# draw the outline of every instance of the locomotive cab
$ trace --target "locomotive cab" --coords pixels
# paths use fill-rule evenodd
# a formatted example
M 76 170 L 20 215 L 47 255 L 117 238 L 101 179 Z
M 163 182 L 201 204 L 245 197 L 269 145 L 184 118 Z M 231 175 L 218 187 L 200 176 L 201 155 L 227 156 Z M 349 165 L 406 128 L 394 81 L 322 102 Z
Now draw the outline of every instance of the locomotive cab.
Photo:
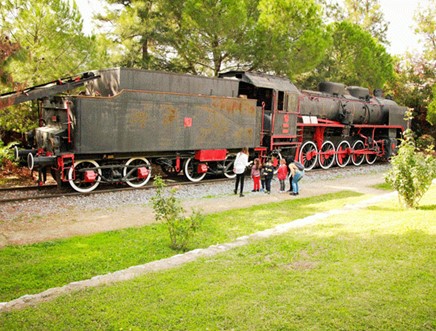
M 288 156 L 296 150 L 298 144 L 297 140 L 297 123 L 299 99 L 300 91 L 286 78 L 255 72 L 239 72 L 231 71 L 220 75 L 220 77 L 231 79 L 239 80 L 239 94 L 245 95 L 249 98 L 257 99 L 257 110 L 261 115 L 261 121 L 259 145 L 259 149 L 268 150 L 271 154 L 280 156 L 283 154 Z

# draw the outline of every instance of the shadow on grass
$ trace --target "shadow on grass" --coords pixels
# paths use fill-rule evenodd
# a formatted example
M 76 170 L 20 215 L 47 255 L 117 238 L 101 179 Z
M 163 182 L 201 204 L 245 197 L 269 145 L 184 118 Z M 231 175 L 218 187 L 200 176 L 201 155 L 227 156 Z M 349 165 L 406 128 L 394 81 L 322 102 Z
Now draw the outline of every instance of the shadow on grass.
M 436 204 L 432 205 L 425 205 L 417 207 L 418 210 L 436 210 Z
M 390 212 L 394 212 L 402 213 L 406 210 L 409 208 L 405 207 L 401 207 L 397 206 L 398 207 L 384 206 L 370 206 L 366 208 L 371 211 Z M 416 207 L 416 210 L 427 210 L 429 211 L 436 210 L 436 204 L 432 204 L 434 205 L 424 205 Z
M 389 212 L 400 212 L 400 213 L 404 212 L 404 209 L 402 208 L 390 206 L 368 206 L 367 209 L 371 211 Z

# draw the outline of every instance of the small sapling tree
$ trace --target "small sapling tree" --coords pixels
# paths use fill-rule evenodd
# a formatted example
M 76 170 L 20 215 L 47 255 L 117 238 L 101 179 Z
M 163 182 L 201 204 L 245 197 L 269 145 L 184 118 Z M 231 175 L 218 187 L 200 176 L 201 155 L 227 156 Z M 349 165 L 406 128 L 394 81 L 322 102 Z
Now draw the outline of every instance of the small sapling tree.
M 391 163 L 392 167 L 385 177 L 386 182 L 390 184 L 398 193 L 399 199 L 401 203 L 408 207 L 413 208 L 417 207 L 422 197 L 432 184 L 432 180 L 436 177 L 436 161 L 432 154 L 434 145 L 426 146 L 426 150 L 422 151 L 422 145 L 417 147 L 412 130 L 408 129 L 404 133 L 402 141 L 397 154 L 392 158 Z
M 177 250 L 187 250 L 189 244 L 192 239 L 195 232 L 199 229 L 203 216 L 200 211 L 194 210 L 190 216 L 185 216 L 185 211 L 180 202 L 175 196 L 175 189 L 170 190 L 169 194 L 165 189 L 167 187 L 161 177 L 155 176 L 154 185 L 156 188 L 156 193 L 154 197 L 152 197 L 153 207 L 156 221 L 165 223 L 168 229 L 171 242 L 171 248 Z

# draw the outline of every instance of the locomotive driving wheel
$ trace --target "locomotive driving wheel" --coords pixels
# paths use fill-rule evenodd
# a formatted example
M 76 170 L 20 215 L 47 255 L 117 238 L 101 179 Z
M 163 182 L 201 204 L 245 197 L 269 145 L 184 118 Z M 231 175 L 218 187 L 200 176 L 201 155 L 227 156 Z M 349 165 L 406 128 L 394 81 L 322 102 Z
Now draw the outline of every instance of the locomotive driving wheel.
M 367 164 L 371 165 L 374 164 L 377 159 L 377 155 L 375 151 L 374 153 L 370 153 L 365 155 L 365 159 Z
M 299 157 L 300 162 L 304 165 L 305 169 L 306 170 L 310 170 L 314 168 L 317 162 L 318 157 L 318 150 L 314 142 L 310 141 L 306 141 L 302 146 L 300 150 Z
M 357 166 L 361 165 L 365 157 L 365 154 L 363 153 L 365 149 L 364 143 L 360 140 L 357 140 L 353 145 L 353 149 L 352 147 L 353 153 L 351 157 L 351 160 L 354 165 Z
M 193 158 L 189 158 L 185 161 L 184 168 L 184 173 L 185 175 L 188 179 L 189 180 L 193 182 L 198 182 L 202 180 L 206 175 L 206 172 L 202 173 L 199 173 L 198 170 L 197 165 L 198 167 L 198 162 Z
M 128 160 L 125 165 L 123 169 L 123 178 L 125 178 L 127 184 L 132 187 L 137 188 L 141 187 L 147 184 L 151 177 L 151 167 L 149 161 L 145 158 L 136 157 Z
M 337 146 L 336 155 L 336 162 L 339 167 L 345 167 L 349 162 L 351 158 L 350 150 L 350 146 L 349 142 L 344 140 Z
M 236 158 L 236 155 L 234 154 L 228 154 L 222 164 L 223 168 L 224 176 L 228 178 L 235 178 L 236 176 L 237 175 L 233 172 L 234 162 Z
M 334 163 L 335 159 L 335 149 L 334 144 L 330 141 L 325 141 L 322 145 L 319 154 L 318 158 L 319 164 L 321 168 L 326 169 L 330 168 Z
M 69 183 L 73 189 L 81 193 L 87 193 L 92 191 L 100 184 L 102 172 L 97 162 L 93 160 L 81 160 L 75 162 L 73 167 L 70 168 L 68 172 L 68 179 Z M 91 176 L 89 176 L 89 172 L 95 176 L 95 180 L 90 180 L 86 178 Z

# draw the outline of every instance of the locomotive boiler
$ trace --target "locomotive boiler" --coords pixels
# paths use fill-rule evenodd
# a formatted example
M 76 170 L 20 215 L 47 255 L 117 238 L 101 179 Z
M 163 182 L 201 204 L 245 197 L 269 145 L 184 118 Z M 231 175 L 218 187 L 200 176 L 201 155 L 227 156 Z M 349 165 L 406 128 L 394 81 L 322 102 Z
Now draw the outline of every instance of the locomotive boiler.
M 35 148 L 17 152 L 17 156 L 27 155 L 29 168 L 38 170 L 40 183 L 44 181 L 46 172 L 50 171 L 59 184 L 67 182 L 77 191 L 85 193 L 93 190 L 101 183 L 125 183 L 133 187 L 140 187 L 146 184 L 157 167 L 169 175 L 184 174 L 190 181 L 200 181 L 208 174 L 232 176 L 234 154 L 244 146 L 250 149 L 251 157 L 267 158 L 273 155 L 278 159 L 292 156 L 302 162 L 308 170 L 317 166 L 327 169 L 334 165 L 343 167 L 351 162 L 358 167 L 364 160 L 371 165 L 377 158 L 388 159 L 395 151 L 398 139 L 407 124 L 403 119 L 406 108 L 398 106 L 394 101 L 383 98 L 379 93 L 371 97 L 368 89 L 327 82 L 321 83 L 318 91 L 301 91 L 286 78 L 252 72 L 231 71 L 214 78 L 122 68 L 95 71 L 55 81 L 22 91 L 13 92 L 0 96 L 0 108 L 34 99 L 41 99 L 39 125 L 34 134 Z M 82 90 L 76 95 L 62 93 L 82 86 Z

